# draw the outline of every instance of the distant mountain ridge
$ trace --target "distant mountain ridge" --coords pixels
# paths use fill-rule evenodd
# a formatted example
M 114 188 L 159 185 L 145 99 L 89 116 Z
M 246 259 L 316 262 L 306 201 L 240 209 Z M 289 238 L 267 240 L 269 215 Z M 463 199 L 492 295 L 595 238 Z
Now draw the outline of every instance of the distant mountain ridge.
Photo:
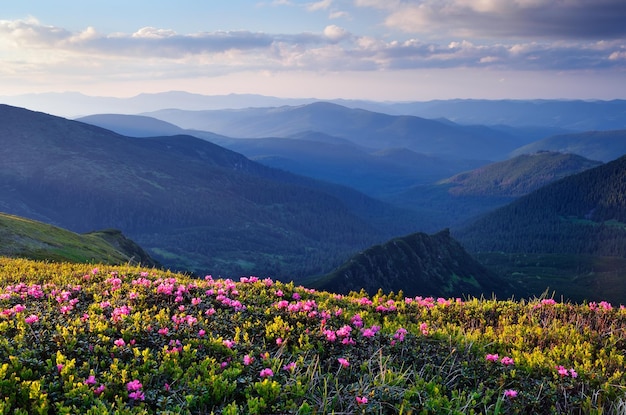
M 464 126 L 412 116 L 396 116 L 359 109 L 348 108 L 343 106 L 326 102 L 315 103 L 292 107 L 258 108 L 231 110 L 186 111 L 173 109 L 157 111 L 143 114 L 163 120 L 188 129 L 202 130 L 238 138 L 287 137 L 307 132 L 317 132 L 349 140 L 355 144 L 373 149 L 398 148 L 406 148 L 418 153 L 456 159 L 468 159 L 491 160 L 502 159 L 512 150 L 529 142 L 503 131 L 481 126 Z
M 393 239 L 380 245 L 373 246 L 354 256 L 335 270 L 321 279 L 317 284 L 320 289 L 343 293 L 362 290 L 374 295 L 380 288 L 384 292 L 393 291 L 397 293 L 401 290 L 408 297 L 417 295 L 426 296 L 444 297 L 469 295 L 476 296 L 508 293 L 510 289 L 504 281 L 497 277 L 473 259 L 450 235 L 449 231 L 445 230 L 433 235 L 418 233 Z
M 541 140 L 528 144 L 517 149 L 510 154 L 513 156 L 541 151 L 555 151 L 576 154 L 594 160 L 599 160 L 604 162 L 608 162 L 616 159 L 626 154 L 626 129 L 620 130 L 598 131 L 590 131 L 572 134 L 562 134 L 551 136 Z
M 545 130 L 544 136 L 555 134 L 555 129 L 575 131 L 626 129 L 626 100 L 601 101 L 597 100 L 494 100 L 468 99 L 438 100 L 410 102 L 379 102 L 366 100 L 303 98 L 281 98 L 251 94 L 203 95 L 180 91 L 170 91 L 158 93 L 146 93 L 126 98 L 88 96 L 74 92 L 33 94 L 13 96 L 0 96 L 0 102 L 72 118 L 99 113 L 137 114 L 171 108 L 186 110 L 206 110 L 293 106 L 325 101 L 344 106 L 393 115 L 410 115 L 432 119 L 446 118 L 459 124 L 470 125 L 480 124 L 494 126 L 531 127 L 536 130 L 533 134 L 534 140 L 538 139 L 539 130 Z
M 459 172 L 483 165 L 487 161 L 471 160 L 451 160 L 417 153 L 406 148 L 386 148 L 377 150 L 358 145 L 347 139 L 319 132 L 308 131 L 291 135 L 287 137 L 233 138 L 204 131 L 179 128 L 175 125 L 152 117 L 114 114 L 99 114 L 76 119 L 84 122 L 114 131 L 120 134 L 142 137 L 173 134 L 189 134 L 209 141 L 244 155 L 267 166 L 277 168 L 317 179 L 348 186 L 375 197 L 401 191 L 416 184 L 430 183 Z

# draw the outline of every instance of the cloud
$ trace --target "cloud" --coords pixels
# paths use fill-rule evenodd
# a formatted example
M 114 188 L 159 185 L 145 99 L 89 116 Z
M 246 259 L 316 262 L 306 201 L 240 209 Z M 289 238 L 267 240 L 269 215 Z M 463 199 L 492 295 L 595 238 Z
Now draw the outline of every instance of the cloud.
M 354 5 L 385 10 L 387 14 L 385 24 L 389 27 L 409 33 L 427 34 L 431 36 L 499 37 L 543 39 L 614 39 L 626 36 L 626 3 L 622 0 L 407 0 L 403 1 L 363 0 L 356 0 Z
M 551 70 L 562 71 L 612 68 L 620 70 L 626 58 L 626 46 L 621 39 L 599 41 L 575 40 L 517 40 L 489 42 L 463 37 L 445 41 L 426 41 L 416 37 L 404 38 L 361 36 L 336 25 L 328 25 L 317 33 L 276 34 L 245 31 L 223 31 L 182 34 L 166 28 L 142 27 L 131 33 L 100 33 L 93 26 L 77 32 L 42 24 L 35 19 L 0 21 L 0 53 L 4 54 L 3 73 L 31 73 L 43 76 L 54 67 L 54 71 L 61 72 L 63 66 L 74 76 L 87 76 L 98 69 L 104 72 L 106 77 L 134 77 L 138 73 L 157 78 L 172 76 L 209 76 L 239 71 L 286 71 L 304 69 L 314 71 L 381 71 L 403 69 L 446 68 L 488 68 L 502 70 Z M 471 7 L 480 11 L 500 10 L 502 6 L 488 0 L 484 0 Z M 369 7 L 386 7 L 387 2 L 372 0 L 357 0 Z M 529 7 L 543 0 L 518 0 L 519 4 Z
M 323 34 L 332 42 L 338 42 L 350 36 L 350 33 L 344 29 L 338 26 L 334 25 L 330 25 L 325 27 Z
M 314 11 L 327 10 L 332 4 L 333 0 L 321 0 L 316 2 L 307 4 L 306 8 L 307 8 L 308 11 Z

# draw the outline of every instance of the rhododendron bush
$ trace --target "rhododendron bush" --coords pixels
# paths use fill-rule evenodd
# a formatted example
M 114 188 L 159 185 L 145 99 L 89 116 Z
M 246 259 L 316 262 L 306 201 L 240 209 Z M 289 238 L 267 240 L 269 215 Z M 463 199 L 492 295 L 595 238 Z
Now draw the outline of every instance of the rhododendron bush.
M 624 363 L 626 343 L 626 309 L 604 302 L 575 305 L 547 299 L 524 301 L 503 301 L 479 299 L 407 298 L 394 293 L 336 295 L 265 278 L 247 277 L 235 279 L 197 278 L 154 269 L 45 263 L 0 258 L 0 414 L 146 414 L 151 413 L 222 414 L 439 413 L 608 413 L 626 409 Z

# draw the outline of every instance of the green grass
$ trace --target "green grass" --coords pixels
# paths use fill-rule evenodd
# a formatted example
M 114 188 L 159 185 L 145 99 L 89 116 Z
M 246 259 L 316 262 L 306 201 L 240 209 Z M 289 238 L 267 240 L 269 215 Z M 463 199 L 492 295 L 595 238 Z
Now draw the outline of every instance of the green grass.
M 127 262 L 129 258 L 102 239 L 94 235 L 80 235 L 51 225 L 17 216 L 0 213 L 0 255 L 7 256 L 56 261 L 103 263 L 111 263 L 118 264 Z
M 541 299 L 526 300 L 405 298 L 398 294 L 376 294 L 352 293 L 344 296 L 268 279 L 197 279 L 167 271 L 134 267 L 39 262 L 0 257 L 0 413 L 5 414 L 321 414 L 584 414 L 624 413 L 626 386 L 626 309 L 606 302 L 580 305 Z
M 517 288 L 516 293 L 518 297 L 540 296 L 545 292 L 554 297 L 577 302 L 606 300 L 617 303 L 626 302 L 626 258 L 585 255 L 561 254 L 538 254 L 520 253 L 516 254 L 502 253 L 481 253 L 473 255 L 478 261 L 509 281 Z

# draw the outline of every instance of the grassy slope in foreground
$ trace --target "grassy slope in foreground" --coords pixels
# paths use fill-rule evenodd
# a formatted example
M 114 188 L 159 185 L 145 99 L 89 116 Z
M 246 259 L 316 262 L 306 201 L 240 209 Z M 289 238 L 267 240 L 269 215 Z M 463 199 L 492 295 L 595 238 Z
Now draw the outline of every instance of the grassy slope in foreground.
M 95 263 L 107 263 L 118 264 L 128 262 L 131 258 L 116 248 L 109 242 L 104 239 L 105 236 L 119 239 L 122 235 L 112 235 L 110 231 L 95 232 L 90 234 L 78 234 L 55 226 L 13 215 L 0 213 L 0 255 L 5 256 L 57 261 Z
M 346 413 L 600 413 L 614 413 L 624 407 L 626 376 L 623 372 L 626 338 L 626 310 L 606 303 L 580 305 L 557 303 L 549 299 L 527 302 L 412 298 L 354 293 L 344 296 L 252 277 L 240 281 L 199 279 L 152 269 L 72 264 L 48 264 L 18 259 L 0 258 L 0 413 L 89 413 L 146 414 L 151 413 L 214 414 L 294 413 L 307 414 Z

